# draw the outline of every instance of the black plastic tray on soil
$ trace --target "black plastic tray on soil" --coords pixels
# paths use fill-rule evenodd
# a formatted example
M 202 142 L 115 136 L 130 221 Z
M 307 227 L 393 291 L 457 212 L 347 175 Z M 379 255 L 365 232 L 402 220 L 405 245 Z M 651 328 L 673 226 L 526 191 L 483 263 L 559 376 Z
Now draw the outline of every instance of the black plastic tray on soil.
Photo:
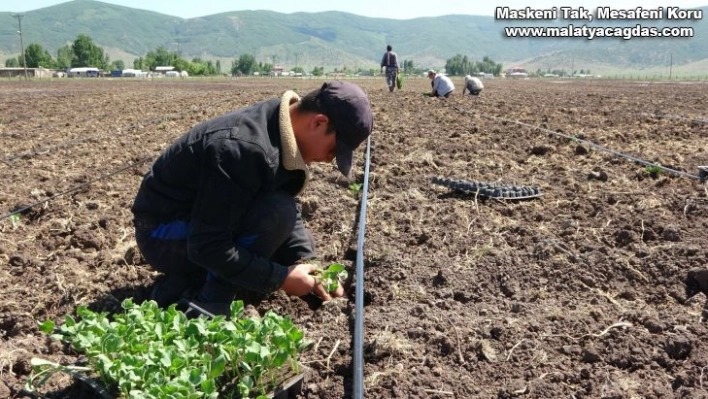
M 478 197 L 505 200 L 519 200 L 539 198 L 542 194 L 539 186 L 518 186 L 505 184 L 476 181 L 471 181 L 460 179 L 454 179 L 439 177 L 431 177 L 432 183 L 438 185 L 465 192 L 477 195 Z

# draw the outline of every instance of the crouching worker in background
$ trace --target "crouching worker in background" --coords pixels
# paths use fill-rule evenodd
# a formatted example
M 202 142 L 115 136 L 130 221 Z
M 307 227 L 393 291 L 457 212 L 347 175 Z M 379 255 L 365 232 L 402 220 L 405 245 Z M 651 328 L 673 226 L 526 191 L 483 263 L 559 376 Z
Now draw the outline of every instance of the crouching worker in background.
M 438 73 L 433 70 L 428 70 L 428 77 L 431 81 L 432 90 L 431 95 L 433 97 L 443 97 L 448 98 L 453 92 L 455 87 L 451 79 L 445 75 Z
M 462 95 L 464 96 L 466 90 L 468 90 L 471 95 L 477 96 L 481 93 L 484 88 L 482 81 L 478 78 L 470 75 L 465 75 L 465 87 L 463 88 Z
M 308 178 L 308 166 L 313 162 L 331 162 L 335 157 L 340 172 L 349 176 L 354 150 L 372 133 L 373 117 L 368 98 L 361 88 L 351 83 L 339 81 L 328 83 L 300 98 L 294 91 L 287 91 L 281 96 L 198 124 L 174 143 L 158 158 L 144 177 L 132 207 L 137 244 L 145 260 L 155 269 L 165 274 L 165 278 L 152 289 L 151 298 L 163 306 L 178 303 L 214 314 L 229 315 L 231 303 L 238 292 L 268 293 L 280 289 L 289 295 L 300 296 L 312 293 L 325 300 L 344 295 L 342 286 L 335 292 L 327 292 L 310 274 L 318 267 L 306 261 L 316 257 L 314 240 L 304 225 L 294 197 L 305 188 Z

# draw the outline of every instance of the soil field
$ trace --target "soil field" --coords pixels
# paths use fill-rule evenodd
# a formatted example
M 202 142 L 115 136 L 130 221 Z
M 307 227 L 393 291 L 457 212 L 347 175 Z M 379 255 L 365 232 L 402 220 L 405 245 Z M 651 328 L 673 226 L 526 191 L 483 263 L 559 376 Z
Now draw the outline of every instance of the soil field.
M 364 370 L 366 398 L 708 398 L 708 270 L 708 187 L 697 179 L 699 165 L 708 165 L 708 84 L 585 81 L 489 80 L 481 97 L 461 96 L 462 80 L 455 77 L 456 95 L 444 100 L 421 95 L 431 89 L 427 79 L 409 79 L 403 90 L 388 94 L 383 79 L 357 81 L 369 92 L 375 115 L 364 248 Z M 322 83 L 316 80 L 129 81 L 97 79 L 88 81 L 0 81 L 0 215 L 34 204 L 18 216 L 0 219 L 0 397 L 22 398 L 32 356 L 71 365 L 78 355 L 39 332 L 36 323 L 49 319 L 59 322 L 83 303 L 96 310 L 115 311 L 126 297 L 144 300 L 158 275 L 144 263 L 135 246 L 130 207 L 142 177 L 153 159 L 171 142 L 198 122 L 294 89 L 303 94 Z M 352 181 L 363 182 L 365 151 L 356 153 L 356 173 L 348 181 L 331 165 L 312 165 L 312 180 L 299 200 L 323 261 L 341 261 L 351 268 L 346 297 L 325 303 L 276 293 L 250 304 L 260 313 L 270 310 L 291 316 L 315 344 L 300 360 L 309 367 L 301 398 L 352 398 L 353 390 L 354 279 L 360 199 L 347 188 Z M 433 176 L 540 188 L 541 197 L 523 200 L 490 199 L 432 184 Z M 44 389 L 47 398 L 79 398 L 69 376 L 55 376 Z M 649 168 L 621 154 L 663 165 L 668 170 Z

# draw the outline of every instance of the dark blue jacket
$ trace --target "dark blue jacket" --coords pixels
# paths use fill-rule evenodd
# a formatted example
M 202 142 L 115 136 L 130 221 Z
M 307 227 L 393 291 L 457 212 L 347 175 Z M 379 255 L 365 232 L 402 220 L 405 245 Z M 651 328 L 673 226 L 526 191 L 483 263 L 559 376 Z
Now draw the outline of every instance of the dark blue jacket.
M 276 290 L 281 286 L 287 274 L 287 267 L 258 256 L 243 248 L 238 247 L 232 238 L 241 217 L 251 206 L 256 197 L 277 190 L 283 190 L 295 196 L 304 186 L 306 178 L 305 170 L 286 170 L 281 163 L 281 139 L 279 121 L 280 99 L 273 99 L 200 123 L 170 146 L 155 162 L 144 178 L 131 210 L 137 219 L 143 218 L 165 222 L 181 220 L 189 224 L 187 243 L 190 260 L 236 285 L 248 287 L 254 291 L 265 292 Z

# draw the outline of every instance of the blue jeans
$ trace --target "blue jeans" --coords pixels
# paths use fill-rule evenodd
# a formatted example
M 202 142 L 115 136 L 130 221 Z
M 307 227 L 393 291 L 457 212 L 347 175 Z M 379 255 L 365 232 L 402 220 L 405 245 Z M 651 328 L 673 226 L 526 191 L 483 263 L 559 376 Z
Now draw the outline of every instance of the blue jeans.
M 287 266 L 295 264 L 299 261 L 316 257 L 314 241 L 310 233 L 305 228 L 294 198 L 285 192 L 276 191 L 253 201 L 254 205 L 237 224 L 239 228 L 232 234 L 235 244 L 271 261 Z M 178 274 L 193 282 L 198 286 L 203 286 L 200 296 L 203 300 L 216 301 L 226 301 L 241 288 L 217 277 L 206 269 L 192 262 L 187 255 L 187 241 L 189 233 L 189 222 L 178 220 L 166 223 L 156 223 L 148 218 L 136 216 L 134 220 L 136 240 L 139 248 L 146 261 L 155 269 L 166 274 Z

